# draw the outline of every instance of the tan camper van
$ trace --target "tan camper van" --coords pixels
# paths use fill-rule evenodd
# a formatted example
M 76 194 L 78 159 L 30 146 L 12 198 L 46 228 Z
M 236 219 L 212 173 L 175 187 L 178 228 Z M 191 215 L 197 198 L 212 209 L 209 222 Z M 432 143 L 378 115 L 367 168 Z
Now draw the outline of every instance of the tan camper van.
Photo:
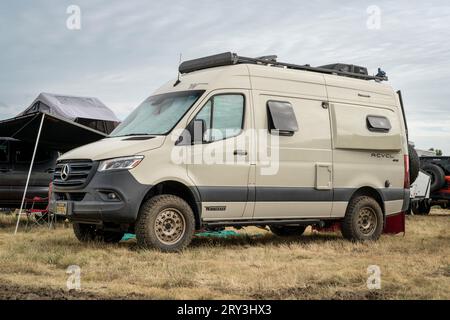
M 275 56 L 245 58 L 230 52 L 183 62 L 179 67 L 180 77 L 164 85 L 138 107 L 105 139 L 70 151 L 58 159 L 54 176 L 53 212 L 66 215 L 72 221 L 75 234 L 81 242 L 96 239 L 108 242 L 119 242 L 125 232 L 136 233 L 138 244 L 143 247 L 155 247 L 165 251 L 178 251 L 189 244 L 196 230 L 223 227 L 266 226 L 277 235 L 301 236 L 307 226 L 324 227 L 339 223 L 344 237 L 351 240 L 377 240 L 384 229 L 387 218 L 404 212 L 409 205 L 409 184 L 407 130 L 400 97 L 391 87 L 381 82 L 388 79 L 380 69 L 376 76 L 369 76 L 366 68 L 351 65 L 339 64 L 316 67 L 278 62 Z

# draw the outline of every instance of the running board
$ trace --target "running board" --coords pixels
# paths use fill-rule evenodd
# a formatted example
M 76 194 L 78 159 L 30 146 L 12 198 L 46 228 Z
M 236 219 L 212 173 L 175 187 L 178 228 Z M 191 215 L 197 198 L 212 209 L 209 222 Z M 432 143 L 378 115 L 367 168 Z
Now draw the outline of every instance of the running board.
M 324 221 L 316 219 L 290 219 L 288 220 L 242 220 L 220 221 L 203 221 L 203 225 L 208 227 L 227 226 L 231 227 L 240 226 L 253 226 L 274 225 L 297 225 L 306 226 L 313 225 L 317 225 L 322 228 L 325 224 Z

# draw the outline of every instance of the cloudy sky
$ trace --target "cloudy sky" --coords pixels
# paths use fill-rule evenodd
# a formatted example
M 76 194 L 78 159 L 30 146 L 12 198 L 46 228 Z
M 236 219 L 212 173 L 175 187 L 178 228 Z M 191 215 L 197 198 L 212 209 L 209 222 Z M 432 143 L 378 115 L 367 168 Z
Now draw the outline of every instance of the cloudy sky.
M 0 119 L 16 115 L 33 101 L 40 91 L 98 97 L 122 119 L 158 86 L 175 77 L 180 52 L 185 59 L 232 50 L 248 57 L 277 53 L 279 60 L 302 64 L 321 65 L 336 62 L 345 62 L 366 66 L 374 73 L 379 65 L 386 71 L 394 88 L 402 90 L 410 129 L 410 138 L 421 148 L 439 148 L 450 156 L 450 5 L 447 0 L 435 1 L 313 1 L 208 1 L 204 0 L 186 1 L 112 1 L 74 0 L 8 1 L 0 2 Z M 69 30 L 65 24 L 70 15 L 66 12 L 69 5 L 77 5 L 81 10 L 81 30 Z

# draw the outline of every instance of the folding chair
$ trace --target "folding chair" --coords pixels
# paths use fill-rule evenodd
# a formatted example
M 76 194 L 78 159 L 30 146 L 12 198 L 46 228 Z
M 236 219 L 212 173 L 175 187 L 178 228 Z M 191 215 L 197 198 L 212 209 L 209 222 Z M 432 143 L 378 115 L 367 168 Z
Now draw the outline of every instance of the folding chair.
M 54 225 L 55 215 L 49 211 L 49 204 L 51 196 L 52 188 L 52 183 L 50 183 L 49 188 L 48 197 L 44 198 L 36 196 L 30 199 L 25 199 L 25 208 L 28 208 L 28 204 L 31 203 L 30 208 L 25 210 L 25 214 L 27 218 L 26 228 L 31 224 L 41 226 L 48 224 L 49 229 Z M 46 204 L 45 209 L 38 209 L 34 207 L 39 204 Z

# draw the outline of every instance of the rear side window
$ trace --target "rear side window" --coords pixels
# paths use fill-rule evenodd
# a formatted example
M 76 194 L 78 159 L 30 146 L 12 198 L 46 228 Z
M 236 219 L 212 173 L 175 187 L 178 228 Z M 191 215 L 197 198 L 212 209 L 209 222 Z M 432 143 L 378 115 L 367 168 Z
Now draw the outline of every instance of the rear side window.
M 286 135 L 290 136 L 294 134 L 294 132 L 298 131 L 299 129 L 296 117 L 292 106 L 290 102 L 276 101 L 271 100 L 267 102 L 269 130 L 272 134 L 273 130 L 281 135 Z
M 383 116 L 376 116 L 370 115 L 368 116 L 367 117 L 367 126 L 369 131 L 378 132 L 389 132 L 391 128 L 391 125 L 389 119 Z
M 5 141 L 0 141 L 0 163 L 4 163 L 9 161 L 9 143 Z

